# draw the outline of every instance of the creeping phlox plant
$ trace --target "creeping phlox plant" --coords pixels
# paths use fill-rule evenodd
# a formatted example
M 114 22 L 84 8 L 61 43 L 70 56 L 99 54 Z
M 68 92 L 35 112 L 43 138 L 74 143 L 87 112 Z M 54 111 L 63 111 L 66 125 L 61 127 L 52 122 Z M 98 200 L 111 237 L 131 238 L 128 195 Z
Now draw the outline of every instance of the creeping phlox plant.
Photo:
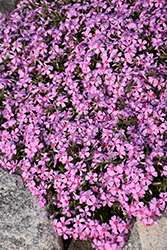
M 65 239 L 69 237 L 84 239 L 91 238 L 93 248 L 101 250 L 120 250 L 126 244 L 126 237 L 131 225 L 131 220 L 134 216 L 146 226 L 152 225 L 166 208 L 167 194 L 167 74 L 166 66 L 167 58 L 167 6 L 164 0 L 68 0 L 51 2 L 43 0 L 25 0 L 20 3 L 10 15 L 2 15 L 0 22 L 0 103 L 1 108 L 0 117 L 0 164 L 12 173 L 18 168 L 22 172 L 22 176 L 33 195 L 39 198 L 38 204 L 51 214 L 55 231 Z

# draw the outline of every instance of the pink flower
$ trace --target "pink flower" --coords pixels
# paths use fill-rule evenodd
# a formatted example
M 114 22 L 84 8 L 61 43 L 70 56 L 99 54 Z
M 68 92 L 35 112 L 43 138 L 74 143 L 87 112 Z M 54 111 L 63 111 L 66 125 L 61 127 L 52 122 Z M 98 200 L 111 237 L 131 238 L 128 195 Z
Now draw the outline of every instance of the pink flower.
M 10 56 L 8 57 L 11 59 L 11 63 L 15 65 L 15 64 L 19 64 L 20 63 L 20 59 L 17 54 L 16 52 L 11 52 Z
M 155 198 L 153 198 L 150 202 L 150 209 L 155 212 L 156 215 L 161 216 L 160 210 L 158 209 L 160 209 L 160 205 L 159 200 L 158 200 Z
M 145 44 L 148 42 L 146 40 L 142 41 L 142 39 L 138 39 L 138 45 L 137 45 L 139 49 L 139 51 L 145 50 L 146 48 Z
M 57 104 L 57 106 L 61 105 L 63 109 L 66 105 L 64 104 L 68 102 L 68 99 L 63 97 L 64 96 L 59 96 L 57 100 L 56 106 Z
M 125 26 L 129 28 L 127 29 L 134 29 L 135 31 L 136 27 L 136 23 L 135 22 L 131 22 L 129 23 Z
M 116 147 L 118 154 L 121 159 L 123 159 L 123 155 L 124 157 L 126 155 L 125 148 L 123 145 L 119 145 L 119 143 Z
M 81 224 L 82 226 L 85 222 L 85 218 L 84 220 L 82 217 L 79 216 L 81 215 L 77 215 L 75 219 L 74 217 L 73 223 L 74 221 L 74 226 L 75 228 L 80 227 Z M 82 208 L 81 211 L 82 213 Z M 87 216 L 87 213 L 86 214 Z
M 86 148 L 81 150 L 79 153 L 80 158 L 82 158 L 82 159 L 86 157 L 89 157 L 90 153 L 89 152 L 89 148 L 88 147 Z
M 61 160 L 63 164 L 65 164 L 69 165 L 70 163 L 73 159 L 73 157 L 69 156 L 69 158 L 66 154 L 65 156 L 62 156 Z
M 98 178 L 97 179 L 97 174 L 96 173 L 88 172 L 86 176 L 85 177 L 86 180 L 89 180 L 89 183 L 92 184 L 95 182 L 97 182 Z
M 109 237 L 110 239 L 111 235 L 109 232 L 111 228 L 107 223 L 102 223 L 102 225 L 98 225 L 97 228 L 98 233 L 99 231 L 99 238 L 108 237 Z
M 8 149 L 7 147 L 6 155 L 7 155 L 10 160 L 13 156 L 14 155 L 17 153 L 16 146 L 14 144 L 10 145 L 8 143 Z
M 151 218 L 145 219 L 147 218 L 143 218 L 142 221 L 143 225 L 147 227 L 153 225 L 154 223 L 153 219 Z
M 39 49 L 40 49 L 40 53 L 43 57 L 45 54 L 46 52 L 47 54 L 47 47 L 48 47 L 45 43 L 41 43 Z
M 91 206 L 90 210 L 92 211 L 96 211 L 95 210 L 100 208 L 101 206 L 99 199 L 98 200 L 95 196 L 91 196 L 91 200 L 90 200 L 86 203 L 90 206 Z
M 13 45 L 12 51 L 13 49 L 13 51 L 17 50 L 15 51 L 20 52 L 22 47 L 22 44 L 20 42 L 16 41 L 14 41 L 12 45 Z
M 103 199 L 102 204 L 104 206 L 106 206 L 106 203 L 110 208 L 112 206 L 114 201 L 115 201 L 115 198 L 110 195 L 111 194 L 106 194 L 106 195 L 103 193 L 102 193 L 100 198 L 101 198 L 102 201 Z
M 44 206 L 46 202 L 46 201 L 43 197 L 38 203 L 39 206 L 44 207 Z
M 113 232 L 116 234 L 118 234 L 118 231 L 121 232 L 125 231 L 124 230 L 124 225 L 122 224 L 122 220 L 118 217 L 116 217 L 115 215 L 111 217 L 111 220 L 109 220 L 109 223 L 111 227 Z
M 163 45 L 163 42 L 159 33 L 157 36 L 156 34 L 156 38 L 152 38 L 151 40 L 153 48 L 154 46 L 156 50 L 157 49 L 158 49 L 159 46 Z

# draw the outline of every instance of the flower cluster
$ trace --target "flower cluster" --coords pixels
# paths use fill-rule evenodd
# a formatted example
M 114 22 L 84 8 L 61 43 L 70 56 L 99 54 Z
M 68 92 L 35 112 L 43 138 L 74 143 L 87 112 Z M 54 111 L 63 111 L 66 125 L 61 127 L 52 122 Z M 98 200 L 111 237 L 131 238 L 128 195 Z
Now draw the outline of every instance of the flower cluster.
M 52 2 L 45 0 L 24 0 L 18 4 L 17 8 L 9 15 L 2 15 L 0 19 L 0 150 L 0 164 L 12 173 L 19 167 L 22 171 L 22 176 L 33 195 L 39 198 L 39 206 L 44 206 L 52 213 L 53 223 L 55 231 L 66 239 L 70 237 L 83 239 L 92 238 L 94 249 L 105 250 L 121 249 L 125 244 L 132 217 L 136 217 L 146 226 L 154 224 L 156 219 L 166 207 L 167 193 L 166 189 L 167 183 L 167 74 L 166 66 L 167 58 L 167 7 L 164 0 L 66 0 Z

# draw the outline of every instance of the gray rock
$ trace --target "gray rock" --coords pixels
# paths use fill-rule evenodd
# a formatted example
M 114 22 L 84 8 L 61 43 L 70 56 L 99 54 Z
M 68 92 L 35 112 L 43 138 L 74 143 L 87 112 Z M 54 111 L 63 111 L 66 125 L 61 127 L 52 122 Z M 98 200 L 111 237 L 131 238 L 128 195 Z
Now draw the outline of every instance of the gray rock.
M 87 241 L 79 240 L 80 239 L 76 240 L 73 239 L 68 249 L 69 250 L 94 250 L 91 245 L 91 241 L 92 242 L 89 238 Z
M 6 170 L 0 168 L 0 250 L 63 250 L 63 243 L 62 238 L 57 235 L 54 231 L 53 225 L 53 221 L 49 220 L 48 218 L 43 216 L 44 209 L 40 207 L 37 203 L 38 202 L 37 198 L 32 196 L 31 192 L 25 187 L 22 179 L 19 175 L 13 174 L 11 177 Z
M 138 225 L 134 223 L 137 221 L 135 219 L 133 223 L 132 222 L 132 227 L 128 236 L 130 236 L 127 238 L 129 238 L 126 245 L 124 246 L 123 250 L 142 250 L 142 247 L 140 237 L 138 230 Z
M 139 233 L 142 246 L 142 250 L 167 250 L 167 212 L 166 210 L 163 214 L 157 221 L 159 225 L 155 225 L 148 227 L 143 226 L 142 222 L 138 224 L 138 231 Z
M 18 2 L 18 0 L 0 0 L 0 12 L 3 13 L 8 13 L 15 9 Z

